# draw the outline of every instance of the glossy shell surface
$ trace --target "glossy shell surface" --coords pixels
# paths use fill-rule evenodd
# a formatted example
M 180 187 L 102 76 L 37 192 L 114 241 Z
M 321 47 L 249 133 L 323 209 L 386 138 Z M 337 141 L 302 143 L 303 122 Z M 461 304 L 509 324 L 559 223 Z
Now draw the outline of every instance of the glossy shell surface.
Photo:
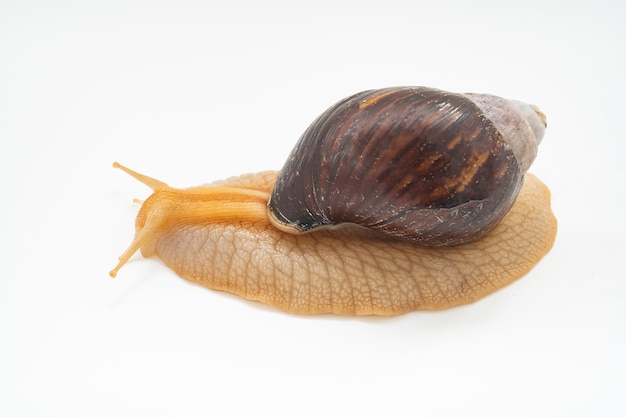
M 529 116 L 515 109 L 521 106 L 496 96 L 458 94 L 425 87 L 400 87 L 361 92 L 338 102 L 317 118 L 303 134 L 280 173 L 268 204 L 269 218 L 280 229 L 294 233 L 308 232 L 319 227 L 350 223 L 380 232 L 392 237 L 416 241 L 421 244 L 437 246 L 462 243 L 476 239 L 491 229 L 510 209 L 522 186 L 525 172 L 536 155 L 536 147 L 543 134 L 543 126 L 536 126 L 541 114 L 531 110 Z

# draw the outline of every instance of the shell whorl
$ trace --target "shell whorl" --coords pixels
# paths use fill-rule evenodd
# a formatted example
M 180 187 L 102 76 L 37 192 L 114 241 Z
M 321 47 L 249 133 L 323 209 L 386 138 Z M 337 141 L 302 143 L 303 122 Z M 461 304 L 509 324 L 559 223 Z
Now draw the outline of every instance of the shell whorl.
M 435 246 L 457 244 L 476 239 L 492 228 L 509 210 L 522 186 L 524 174 L 534 159 L 545 127 L 545 117 L 530 106 L 494 96 L 452 93 L 425 87 L 400 87 L 361 92 L 338 102 L 317 118 L 302 135 L 280 173 L 268 204 L 268 213 L 272 223 L 280 229 L 294 233 L 306 232 L 324 226 L 352 223 L 395 237 Z
M 500 132 L 505 143 L 510 146 L 523 172 L 527 172 L 537 154 L 537 148 L 544 136 L 546 125 L 546 116 L 534 106 L 515 100 L 510 100 L 491 95 L 470 93 L 465 95 L 478 106 Z

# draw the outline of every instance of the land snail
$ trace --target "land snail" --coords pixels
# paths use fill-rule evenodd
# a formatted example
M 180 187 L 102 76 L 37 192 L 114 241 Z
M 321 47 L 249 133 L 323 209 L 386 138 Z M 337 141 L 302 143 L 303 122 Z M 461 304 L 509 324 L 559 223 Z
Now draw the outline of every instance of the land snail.
M 135 238 L 110 274 L 114 276 L 139 248 L 145 257 L 156 255 L 180 276 L 213 289 L 226 291 L 298 314 L 394 315 L 421 309 L 441 309 L 473 302 L 525 275 L 552 247 L 556 234 L 556 220 L 551 212 L 549 190 L 535 176 L 526 173 L 535 157 L 546 126 L 546 118 L 535 106 L 491 95 L 452 93 L 425 87 L 400 87 L 365 91 L 341 100 L 318 117 L 302 135 L 281 171 L 249 174 L 198 187 L 178 189 L 117 164 L 113 164 L 152 188 L 154 193 L 144 202 L 137 217 Z

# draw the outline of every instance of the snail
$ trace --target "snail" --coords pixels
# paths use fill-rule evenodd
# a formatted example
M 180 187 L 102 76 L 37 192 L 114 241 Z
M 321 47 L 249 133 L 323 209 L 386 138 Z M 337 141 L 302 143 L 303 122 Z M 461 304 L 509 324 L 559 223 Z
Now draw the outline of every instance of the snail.
M 556 220 L 550 209 L 550 194 L 546 186 L 527 171 L 535 157 L 546 126 L 546 116 L 534 106 L 486 94 L 458 94 L 425 87 L 398 87 L 365 91 L 343 99 L 321 114 L 304 132 L 280 172 L 270 171 L 244 175 L 198 187 L 178 189 L 114 162 L 116 166 L 153 189 L 153 194 L 143 203 L 137 217 L 135 238 L 110 274 L 112 278 L 139 248 L 144 257 L 157 256 L 180 276 L 210 288 L 230 292 L 298 314 L 393 315 L 421 309 L 443 309 L 475 301 L 523 276 L 552 248 L 556 235 Z

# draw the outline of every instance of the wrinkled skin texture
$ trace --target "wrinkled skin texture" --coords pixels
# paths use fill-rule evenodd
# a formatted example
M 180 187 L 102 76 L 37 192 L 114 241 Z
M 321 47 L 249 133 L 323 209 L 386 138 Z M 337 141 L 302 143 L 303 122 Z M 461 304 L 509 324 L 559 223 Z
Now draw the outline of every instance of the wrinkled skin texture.
M 456 246 L 431 248 L 385 237 L 362 228 L 350 227 L 323 230 L 301 235 L 290 235 L 275 229 L 264 216 L 212 222 L 197 218 L 180 221 L 163 221 L 143 236 L 139 246 L 144 257 L 156 256 L 183 278 L 213 289 L 237 294 L 244 298 L 273 305 L 282 310 L 296 314 L 393 315 L 423 309 L 442 309 L 473 302 L 509 284 L 527 273 L 552 247 L 556 234 L 556 221 L 550 209 L 550 195 L 548 189 L 533 175 L 527 174 L 521 193 L 510 211 L 498 225 L 480 240 Z M 277 172 L 261 172 L 210 184 L 216 187 L 238 187 L 271 192 Z M 155 196 L 158 190 L 151 197 L 152 211 L 162 204 Z M 146 217 L 140 213 L 137 223 L 139 235 Z M 178 190 L 163 185 L 170 193 Z M 124 259 L 112 274 L 123 264 Z

